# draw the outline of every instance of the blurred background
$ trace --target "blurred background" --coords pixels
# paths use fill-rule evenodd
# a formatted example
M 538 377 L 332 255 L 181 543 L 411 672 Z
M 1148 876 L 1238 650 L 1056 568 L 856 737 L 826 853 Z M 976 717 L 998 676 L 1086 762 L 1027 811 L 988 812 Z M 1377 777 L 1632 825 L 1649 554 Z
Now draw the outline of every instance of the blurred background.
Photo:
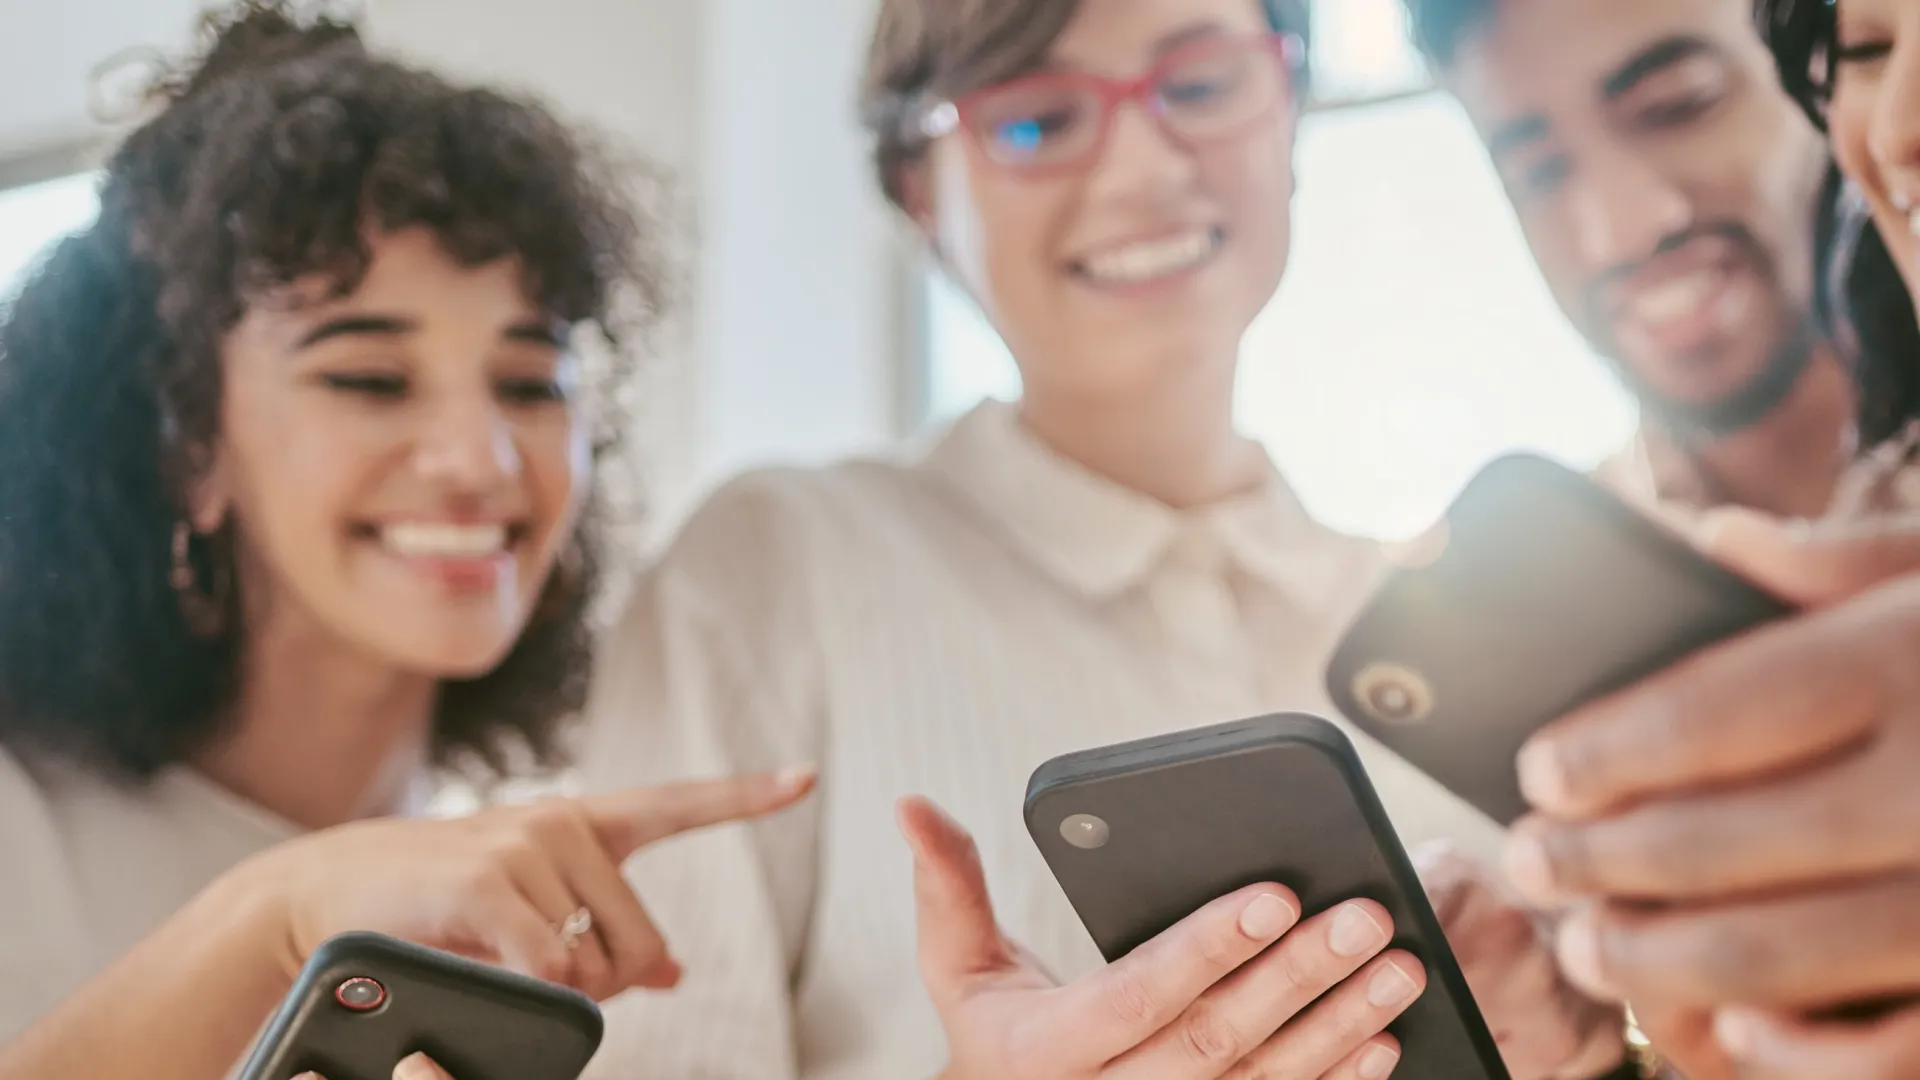
M 684 310 L 656 365 L 645 423 L 657 523 L 668 522 L 708 485 L 746 465 L 883 448 L 1016 385 L 1007 355 L 967 298 L 946 284 L 874 193 L 851 101 L 872 0 L 368 0 L 355 6 L 374 41 L 460 73 L 526 89 L 672 171 L 689 231 Z M 1301 136 L 1293 261 L 1285 287 L 1252 332 L 1237 402 L 1245 428 L 1265 441 L 1312 511 L 1334 527 L 1388 539 L 1409 536 L 1431 521 L 1475 468 L 1506 450 L 1530 448 L 1587 468 L 1629 439 L 1634 405 L 1552 308 L 1482 151 L 1458 109 L 1428 85 L 1393 0 L 1315 0 L 1319 93 Z M 0 296 L 48 243 L 92 216 L 92 168 L 128 114 L 127 91 L 155 55 L 174 55 L 189 42 L 199 0 L 0 0 Z

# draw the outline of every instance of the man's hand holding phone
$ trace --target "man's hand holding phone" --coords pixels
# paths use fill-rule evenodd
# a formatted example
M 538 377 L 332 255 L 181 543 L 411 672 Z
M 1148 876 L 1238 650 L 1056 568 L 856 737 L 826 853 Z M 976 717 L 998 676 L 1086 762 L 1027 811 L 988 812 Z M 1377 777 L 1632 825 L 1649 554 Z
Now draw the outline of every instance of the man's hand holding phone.
M 948 1034 L 952 1062 L 941 1080 L 1173 1080 L 1284 1075 L 1339 1080 L 1385 1080 L 1399 1060 L 1399 1047 L 1385 1029 L 1425 988 L 1425 969 L 1407 952 L 1385 951 L 1393 932 L 1385 910 L 1368 901 L 1353 901 L 1301 923 L 1299 901 L 1278 885 L 1256 885 L 1214 902 L 1131 954 L 1064 987 L 998 928 L 970 836 L 931 804 L 914 798 L 901 805 L 900 825 L 914 853 L 922 972 Z
M 1886 521 L 1828 532 L 1767 522 L 1750 514 L 1723 514 L 1705 520 L 1700 544 L 1707 552 L 1807 611 L 1701 652 L 1549 726 L 1528 743 L 1518 762 L 1522 790 L 1540 813 L 1516 826 L 1506 855 L 1510 877 L 1534 902 L 1577 909 L 1562 925 L 1557 946 L 1567 975 L 1591 992 L 1629 1000 L 1688 1077 L 1751 1076 L 1910 1077 L 1920 1073 L 1920 1007 L 1900 1008 L 1868 1020 L 1819 1019 L 1822 1009 L 1920 994 L 1920 575 L 1920 521 Z

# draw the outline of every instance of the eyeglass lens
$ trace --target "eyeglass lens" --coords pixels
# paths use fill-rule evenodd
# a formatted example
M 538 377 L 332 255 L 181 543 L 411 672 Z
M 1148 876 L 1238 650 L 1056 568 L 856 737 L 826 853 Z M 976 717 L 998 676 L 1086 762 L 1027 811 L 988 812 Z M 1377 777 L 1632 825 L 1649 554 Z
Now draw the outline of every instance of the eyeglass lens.
M 977 94 L 967 105 L 965 118 L 990 156 L 1004 164 L 1019 167 L 1043 167 L 1074 162 L 1094 149 L 1107 120 L 1104 112 L 1118 104 L 1104 81 L 1083 75 L 1061 74 L 1026 78 Z M 1258 43 L 1236 42 L 1189 50 L 1168 58 L 1153 74 L 1147 88 L 1148 106 L 1173 136 L 1199 142 L 1224 134 L 1272 109 L 1285 94 L 1285 74 L 1277 52 Z

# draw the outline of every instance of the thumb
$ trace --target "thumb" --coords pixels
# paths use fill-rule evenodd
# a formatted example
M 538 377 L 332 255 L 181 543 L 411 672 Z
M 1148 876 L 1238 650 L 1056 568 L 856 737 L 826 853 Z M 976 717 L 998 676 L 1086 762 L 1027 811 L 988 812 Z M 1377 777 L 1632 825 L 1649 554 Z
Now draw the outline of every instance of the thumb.
M 449 1074 L 424 1053 L 415 1053 L 396 1065 L 391 1075 L 391 1080 L 454 1080 Z M 326 1080 L 317 1073 L 309 1072 L 300 1075 L 294 1080 Z
M 791 768 L 777 772 L 634 789 L 583 799 L 582 807 L 608 857 L 619 863 L 639 849 L 673 835 L 718 824 L 766 815 L 793 805 L 813 790 L 819 774 L 811 766 Z
M 448 1073 L 424 1053 L 416 1053 L 401 1061 L 395 1068 L 392 1074 L 392 1080 L 452 1080 Z
M 898 825 L 913 853 L 920 967 L 931 996 L 940 1006 L 962 995 L 975 976 L 1004 970 L 1013 961 L 996 921 L 974 839 L 962 827 L 927 799 L 911 796 L 898 803 Z
M 1744 509 L 1720 509 L 1703 516 L 1692 537 L 1697 547 L 1712 558 L 1790 603 L 1811 608 L 1840 602 L 1891 579 L 1920 571 L 1920 515 L 1908 514 L 1879 516 L 1857 521 L 1811 523 L 1786 521 Z
M 1443 927 L 1452 927 L 1481 882 L 1476 863 L 1448 841 L 1431 841 L 1410 852 L 1409 856 L 1430 903 Z

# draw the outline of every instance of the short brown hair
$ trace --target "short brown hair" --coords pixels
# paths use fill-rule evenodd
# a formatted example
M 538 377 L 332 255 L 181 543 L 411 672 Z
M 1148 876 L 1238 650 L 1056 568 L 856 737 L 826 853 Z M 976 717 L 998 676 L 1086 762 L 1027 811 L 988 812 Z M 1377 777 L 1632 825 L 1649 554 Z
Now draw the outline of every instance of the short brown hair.
M 904 208 L 898 174 L 924 152 L 926 143 L 912 127 L 927 106 L 1011 78 L 1038 67 L 1079 10 L 1082 0 L 882 0 L 867 58 L 860 94 L 861 117 L 873 140 L 873 155 L 879 181 L 889 200 Z M 1310 24 L 1305 0 L 1259 0 L 1274 29 L 1309 39 Z

